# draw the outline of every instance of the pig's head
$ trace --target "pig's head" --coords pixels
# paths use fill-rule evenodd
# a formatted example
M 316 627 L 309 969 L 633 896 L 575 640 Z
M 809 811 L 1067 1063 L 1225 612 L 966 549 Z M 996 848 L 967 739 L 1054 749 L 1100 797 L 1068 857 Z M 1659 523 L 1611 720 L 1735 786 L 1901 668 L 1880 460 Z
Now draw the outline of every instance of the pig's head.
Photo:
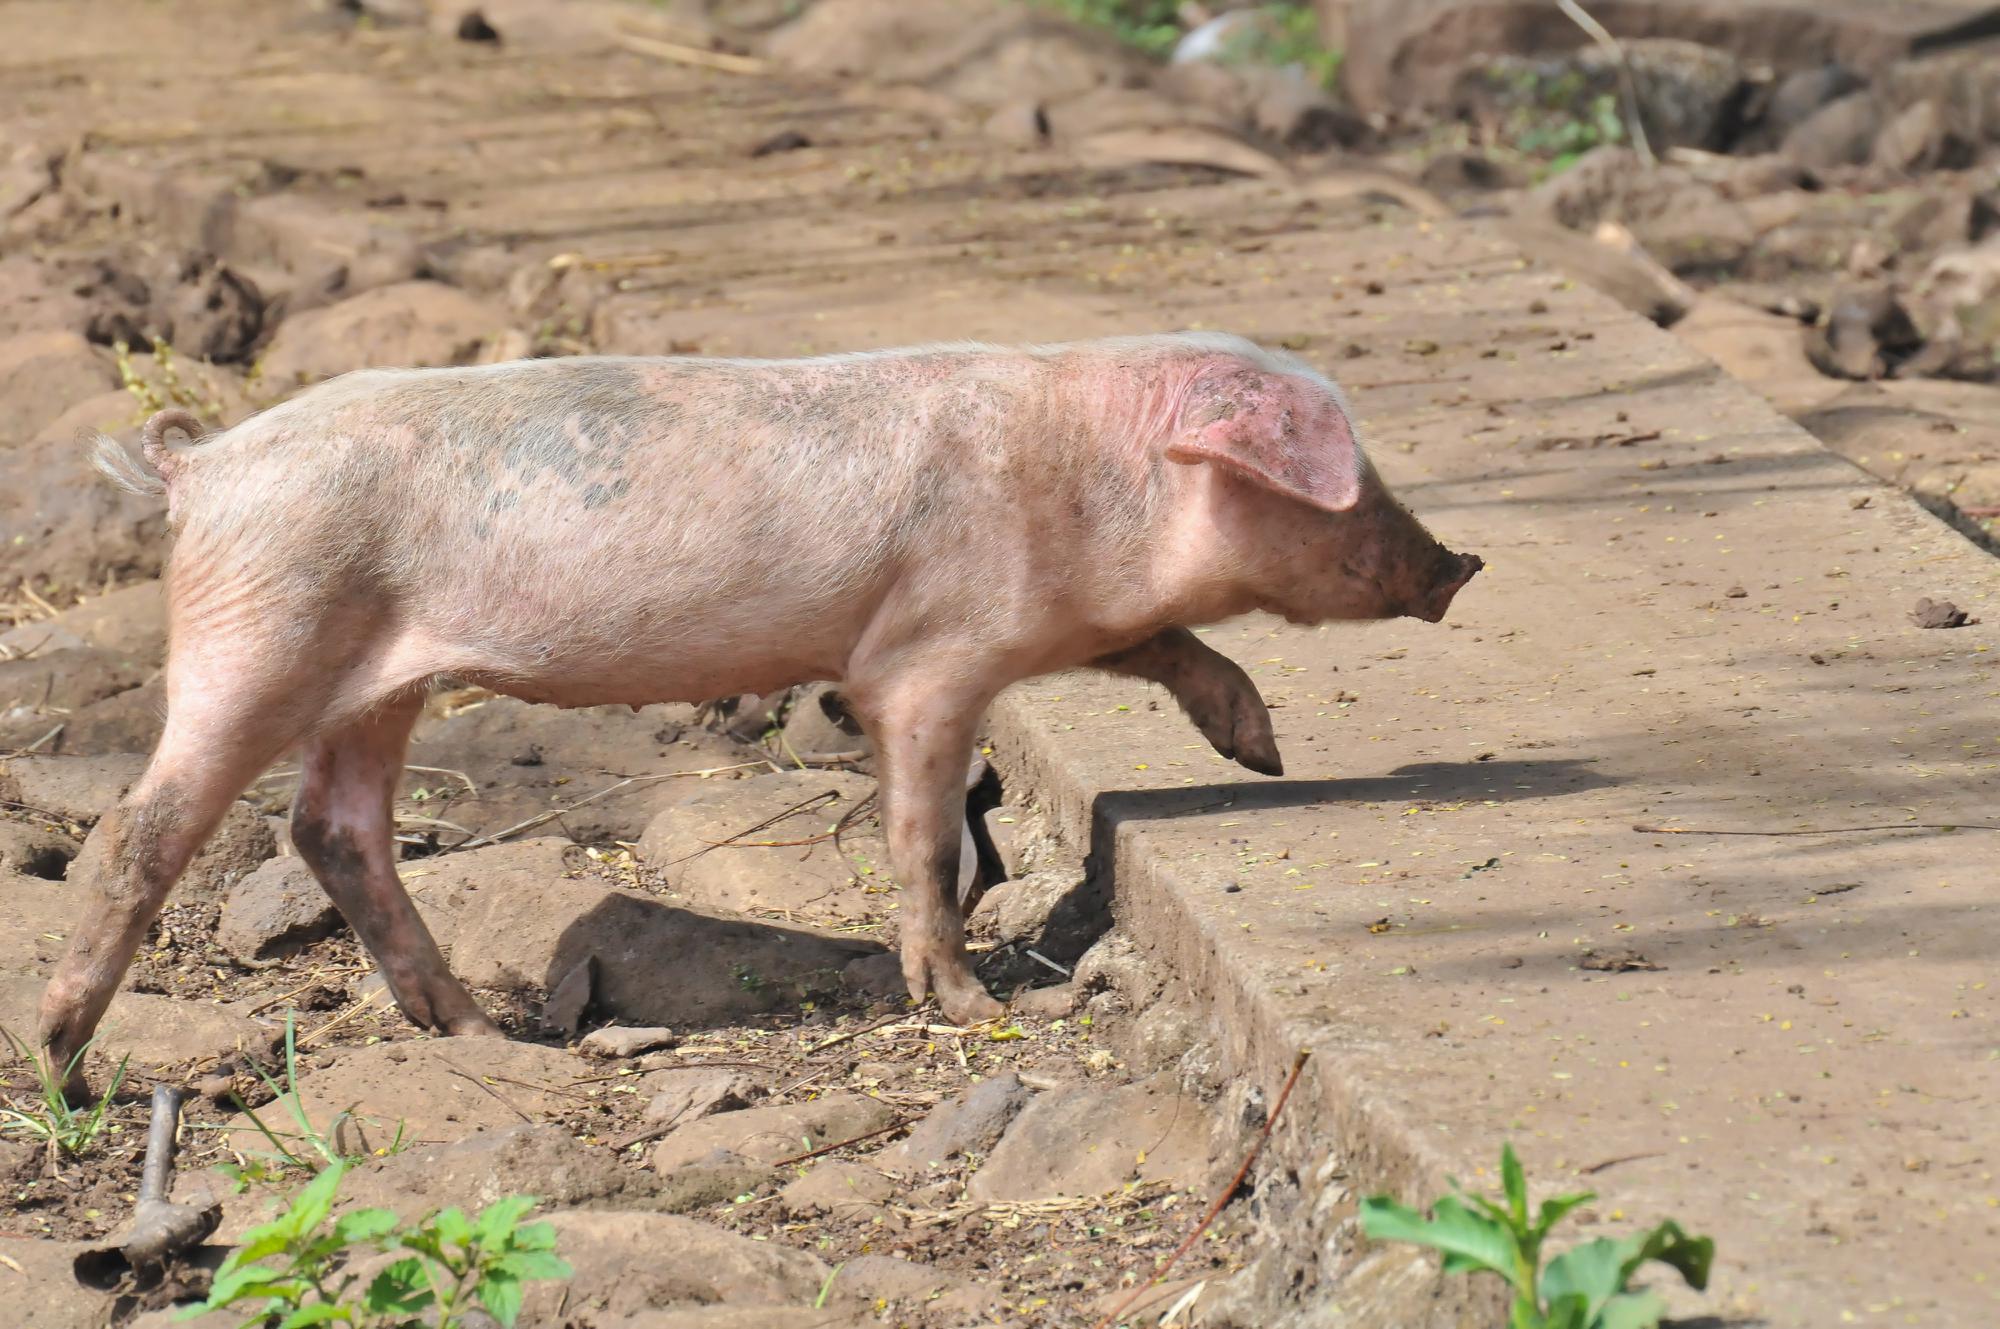
M 1455 595 L 1484 565 L 1480 557 L 1448 551 L 1387 491 L 1362 450 L 1348 408 L 1338 391 L 1308 371 L 1266 367 L 1230 355 L 1207 361 L 1195 373 L 1164 454 L 1171 462 L 1212 468 L 1211 482 L 1201 486 L 1214 528 L 1229 545 L 1244 595 L 1263 609 L 1299 623 L 1413 616 L 1433 623 L 1442 620 Z

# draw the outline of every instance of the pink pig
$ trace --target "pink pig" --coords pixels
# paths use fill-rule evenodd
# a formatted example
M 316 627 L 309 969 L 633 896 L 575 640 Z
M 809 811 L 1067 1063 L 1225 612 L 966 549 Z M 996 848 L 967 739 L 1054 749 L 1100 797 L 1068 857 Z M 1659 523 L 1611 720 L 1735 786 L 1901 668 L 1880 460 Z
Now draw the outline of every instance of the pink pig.
M 1185 629 L 1261 609 L 1303 624 L 1412 615 L 1435 623 L 1482 562 L 1443 548 L 1385 489 L 1366 460 L 1340 389 L 1300 362 L 1228 335 L 1144 336 L 1024 348 L 948 345 L 788 361 L 585 357 L 441 370 L 355 372 L 320 385 L 191 449 L 168 449 L 165 432 L 200 428 L 184 411 L 161 411 L 144 428 L 144 468 L 110 440 L 99 441 L 99 467 L 128 489 L 167 494 L 173 530 L 166 729 L 145 772 L 92 836 L 77 877 L 92 894 L 42 1004 L 41 1038 L 61 1065 L 89 1039 L 170 887 L 236 796 L 288 748 L 302 748 L 292 839 L 417 1024 L 457 1035 L 497 1029 L 448 969 L 394 871 L 391 801 L 428 682 L 445 674 L 518 697 L 566 706 L 691 700 L 836 680 L 877 744 L 886 835 L 904 899 L 901 959 L 909 990 L 963 1023 L 1000 1012 L 970 967 L 956 892 L 965 758 L 985 706 L 1010 683 L 1083 665 L 1164 683 L 1220 752 L 1266 774 L 1281 770 L 1267 712 L 1246 676 Z

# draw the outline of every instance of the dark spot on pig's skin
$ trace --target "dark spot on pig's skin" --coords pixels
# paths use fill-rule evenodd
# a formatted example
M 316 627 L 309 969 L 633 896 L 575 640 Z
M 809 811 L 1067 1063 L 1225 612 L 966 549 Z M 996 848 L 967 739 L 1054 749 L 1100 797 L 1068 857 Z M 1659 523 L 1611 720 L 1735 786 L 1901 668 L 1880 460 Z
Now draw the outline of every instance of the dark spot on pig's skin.
M 629 479 L 621 478 L 610 484 L 592 484 L 585 490 L 582 501 L 585 508 L 594 509 L 603 507 L 623 496 L 630 489 Z

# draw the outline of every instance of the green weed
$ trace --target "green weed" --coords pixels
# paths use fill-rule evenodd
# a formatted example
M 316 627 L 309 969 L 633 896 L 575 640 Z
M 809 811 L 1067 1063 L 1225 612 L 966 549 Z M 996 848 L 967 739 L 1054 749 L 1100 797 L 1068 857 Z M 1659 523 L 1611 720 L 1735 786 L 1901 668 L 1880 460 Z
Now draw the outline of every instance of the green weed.
M 1657 1292 L 1627 1290 L 1630 1279 L 1643 1264 L 1655 1260 L 1673 1267 L 1697 1291 L 1706 1288 L 1714 1253 L 1712 1238 L 1688 1236 L 1672 1219 L 1625 1239 L 1600 1238 L 1578 1245 L 1542 1265 L 1542 1247 L 1552 1227 L 1572 1210 L 1596 1198 L 1594 1193 L 1574 1193 L 1546 1199 L 1531 1218 L 1524 1174 L 1511 1145 L 1503 1147 L 1501 1172 L 1506 1205 L 1455 1190 L 1431 1205 L 1428 1218 L 1381 1195 L 1367 1198 L 1361 1208 L 1362 1230 L 1370 1239 L 1407 1242 L 1443 1251 L 1445 1273 L 1484 1271 L 1500 1275 L 1514 1291 L 1508 1329 L 1655 1329 L 1666 1307 Z
M 285 1023 L 283 1084 L 254 1062 L 252 1066 L 292 1121 L 296 1131 L 280 1134 L 238 1097 L 235 1104 L 277 1153 L 220 1168 L 231 1178 L 239 1192 L 254 1183 L 280 1182 L 290 1169 L 312 1172 L 362 1161 L 367 1155 L 344 1152 L 336 1142 L 341 1126 L 355 1117 L 343 1109 L 323 1131 L 312 1124 L 298 1089 L 295 1013 L 288 1010 Z M 404 1124 L 400 1120 L 391 1142 L 371 1152 L 379 1156 L 393 1155 L 404 1149 Z
M 28 1112 L 10 1108 L 0 1110 L 0 1129 L 37 1138 L 64 1154 L 74 1158 L 87 1153 L 107 1127 L 107 1118 L 113 1099 L 125 1079 L 129 1064 L 129 1054 L 120 1062 L 108 1088 L 95 1104 L 81 1112 L 69 1106 L 63 1087 L 78 1068 L 92 1044 L 88 1043 L 74 1055 L 61 1074 L 56 1074 L 46 1055 L 38 1054 L 9 1031 L 0 1028 L 0 1033 L 19 1058 L 32 1066 L 38 1083 L 39 1103 Z

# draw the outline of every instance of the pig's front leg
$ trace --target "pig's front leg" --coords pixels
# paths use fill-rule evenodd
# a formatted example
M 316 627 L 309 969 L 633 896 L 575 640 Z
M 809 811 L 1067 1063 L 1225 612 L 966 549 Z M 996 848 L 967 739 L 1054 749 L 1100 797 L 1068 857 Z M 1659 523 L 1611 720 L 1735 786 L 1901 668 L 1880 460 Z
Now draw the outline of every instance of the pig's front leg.
M 1177 627 L 1164 630 L 1134 646 L 1091 660 L 1091 668 L 1157 682 L 1166 688 L 1217 752 L 1260 774 L 1279 776 L 1284 772 L 1267 707 L 1249 677 L 1233 661 L 1204 644 L 1191 630 Z
M 933 991 L 946 1018 L 966 1025 L 999 1015 L 1005 1008 L 984 989 L 966 952 L 964 919 L 959 900 L 959 867 L 965 815 L 965 762 L 987 695 L 965 696 L 963 685 L 912 681 L 881 688 L 853 687 L 848 695 L 877 749 L 880 806 L 893 869 L 901 891 L 901 965 L 911 997 L 920 1002 Z

